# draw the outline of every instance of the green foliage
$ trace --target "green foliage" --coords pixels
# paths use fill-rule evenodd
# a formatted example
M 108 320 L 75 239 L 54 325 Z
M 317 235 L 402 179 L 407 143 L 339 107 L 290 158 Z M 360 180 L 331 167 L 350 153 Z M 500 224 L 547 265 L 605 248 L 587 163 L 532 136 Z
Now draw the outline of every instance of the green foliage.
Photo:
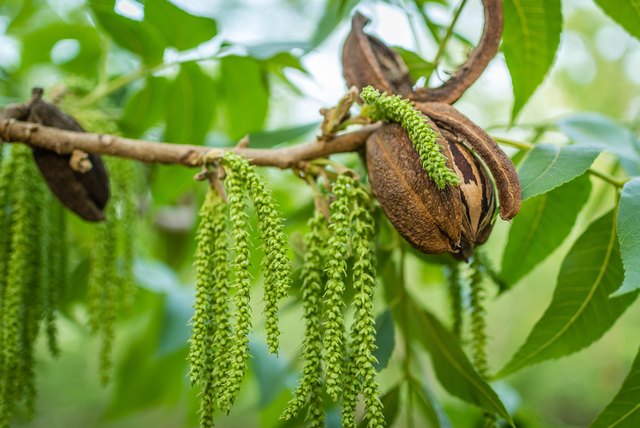
M 618 243 L 616 237 L 616 224 L 614 213 L 610 212 L 593 223 L 576 242 L 563 262 L 558 276 L 556 289 L 552 300 L 545 313 L 533 329 L 525 343 L 499 373 L 498 376 L 505 376 L 529 365 L 571 354 L 589 345 L 602 336 L 637 297 L 637 292 L 629 293 L 619 297 L 608 297 L 621 286 L 623 279 L 623 272 Z
M 640 422 L 640 407 L 638 404 L 640 400 L 637 386 L 640 382 L 640 351 L 634 361 L 628 375 L 624 381 L 619 392 L 590 426 L 590 428 L 608 428 L 612 427 L 629 428 L 637 426 Z
M 385 120 L 399 123 L 407 132 L 414 146 L 419 154 L 421 163 L 431 180 L 435 182 L 439 189 L 443 189 L 448 185 L 459 185 L 459 177 L 447 165 L 447 159 L 440 151 L 440 147 L 437 142 L 437 134 L 424 119 L 423 115 L 413 107 L 413 103 L 397 95 L 382 94 L 371 86 L 363 88 L 360 95 L 366 106 L 363 113 L 373 120 Z
M 640 211 L 640 177 L 636 177 L 625 184 L 622 190 L 618 211 L 617 228 L 618 239 L 620 247 L 622 261 L 625 269 L 625 275 L 623 284 L 619 291 L 621 293 L 628 292 L 640 288 L 640 266 L 637 261 L 640 260 L 640 248 L 637 243 L 640 242 L 640 220 L 637 215 Z
M 536 145 L 528 154 L 518 171 L 522 189 L 522 196 L 523 200 L 545 193 L 583 174 L 591 165 L 600 152 L 597 147 L 576 145 L 568 146 L 546 145 Z
M 638 22 L 640 22 L 640 9 L 637 0 L 621 0 L 614 2 L 603 0 L 595 0 L 595 2 L 601 9 L 630 34 L 637 38 L 640 38 L 640 29 L 638 26 Z
M 531 270 L 550 256 L 565 240 L 575 225 L 578 214 L 587 201 L 591 191 L 591 183 L 588 175 L 584 175 L 550 191 L 529 199 L 525 201 L 519 214 L 513 221 L 506 247 L 503 255 L 501 277 L 509 284 L 513 285 L 527 275 Z
M 543 81 L 554 61 L 560 40 L 560 35 L 562 28 L 561 0 L 504 0 L 504 31 L 502 47 L 512 80 L 515 100 L 512 111 L 512 120 L 516 118 L 518 114 L 539 85 Z

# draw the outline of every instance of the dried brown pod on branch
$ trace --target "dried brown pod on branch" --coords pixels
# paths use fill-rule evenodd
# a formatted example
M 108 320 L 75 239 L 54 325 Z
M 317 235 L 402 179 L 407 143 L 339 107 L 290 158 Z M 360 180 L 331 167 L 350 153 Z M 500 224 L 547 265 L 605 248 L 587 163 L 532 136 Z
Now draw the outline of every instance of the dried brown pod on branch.
M 502 6 L 500 0 L 483 0 L 485 19 L 484 31 L 479 43 L 467 60 L 451 78 L 438 88 L 406 89 L 413 86 L 402 58 L 379 40 L 364 34 L 363 29 L 368 20 L 358 13 L 353 19 L 352 30 L 345 43 L 343 54 L 344 75 L 348 85 L 354 85 L 360 90 L 369 85 L 388 93 L 419 101 L 414 107 L 423 115 L 423 119 L 437 135 L 438 148 L 460 179 L 460 186 L 449 185 L 441 190 L 428 178 L 420 158 L 405 129 L 395 124 L 386 125 L 371 136 L 367 142 L 367 163 L 373 190 L 394 227 L 416 248 L 427 253 L 449 252 L 466 260 L 472 253 L 473 247 L 486 241 L 492 229 L 497 197 L 499 201 L 501 218 L 508 220 L 516 216 L 521 204 L 521 190 L 516 170 L 511 161 L 485 131 L 451 106 L 480 76 L 499 47 L 502 30 Z M 396 112 L 395 117 L 407 117 Z
M 84 219 L 90 221 L 99 221 L 104 220 L 104 209 L 110 197 L 109 181 L 106 169 L 100 157 L 94 154 L 84 154 L 83 168 L 73 168 L 71 161 L 72 154 L 59 154 L 54 151 L 33 147 L 33 156 L 38 167 L 52 193 L 68 208 Z M 46 102 L 42 99 L 43 91 L 39 88 L 34 88 L 31 99 L 28 103 L 10 106 L 0 111 L 0 118 L 26 121 L 56 128 L 78 132 L 85 132 L 80 124 L 72 117 L 59 110 L 55 105 Z

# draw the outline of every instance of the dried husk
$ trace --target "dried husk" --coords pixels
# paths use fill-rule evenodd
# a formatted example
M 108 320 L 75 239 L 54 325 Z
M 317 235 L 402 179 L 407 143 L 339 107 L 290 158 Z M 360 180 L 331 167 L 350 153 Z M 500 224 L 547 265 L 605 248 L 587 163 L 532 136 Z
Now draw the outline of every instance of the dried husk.
M 394 94 L 398 94 L 408 97 L 412 92 L 413 82 L 409 74 L 408 67 L 398 53 L 388 47 L 380 40 L 364 33 L 364 28 L 370 20 L 357 12 L 352 19 L 352 30 L 345 41 L 342 54 L 343 74 L 348 86 L 355 86 L 360 90 L 364 87 L 370 85 L 381 91 Z

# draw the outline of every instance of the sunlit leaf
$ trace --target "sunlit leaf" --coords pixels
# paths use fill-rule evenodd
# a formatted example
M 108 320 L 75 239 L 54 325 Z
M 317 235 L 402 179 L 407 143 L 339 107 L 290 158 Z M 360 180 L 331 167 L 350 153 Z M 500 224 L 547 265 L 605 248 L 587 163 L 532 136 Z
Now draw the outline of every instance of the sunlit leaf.
M 618 214 L 618 227 L 617 231 L 623 265 L 625 270 L 625 275 L 623 285 L 617 294 L 625 293 L 640 288 L 640 177 L 636 177 L 625 184 L 622 191 Z
M 169 89 L 168 97 L 169 101 L 166 105 L 166 119 L 165 140 L 171 142 L 197 145 L 202 144 L 213 120 L 217 98 L 215 82 L 197 64 L 188 63 L 181 66 L 181 70 Z
M 267 131 L 260 131 L 249 134 L 250 147 L 257 148 L 264 148 L 273 147 L 282 144 L 286 144 L 294 142 L 300 138 L 309 134 L 315 130 L 319 129 L 320 122 L 312 122 L 312 123 L 286 128 Z
M 617 0 L 613 1 L 609 0 L 595 0 L 595 3 L 608 15 L 629 33 L 637 38 L 640 38 L 640 3 L 636 0 Z
M 316 26 L 316 30 L 311 39 L 311 45 L 315 47 L 322 43 L 334 30 L 337 25 L 344 19 L 350 15 L 352 10 L 359 1 L 360 0 L 326 0 L 326 3 L 322 17 Z
M 576 242 L 563 262 L 558 276 L 557 285 L 551 303 L 542 317 L 534 327 L 524 344 L 500 372 L 497 376 L 504 376 L 530 365 L 551 359 L 556 359 L 583 349 L 601 337 L 637 297 L 637 292 L 631 293 L 618 297 L 608 297 L 622 285 L 623 277 L 622 264 L 616 236 L 616 225 L 612 211 L 593 223 Z
M 443 387 L 451 394 L 463 400 L 480 407 L 492 413 L 496 413 L 512 424 L 511 418 L 500 399 L 486 381 L 477 373 L 461 348 L 457 339 L 429 312 L 414 305 L 410 305 L 405 314 L 409 319 L 409 328 L 417 333 L 413 336 L 430 353 L 436 374 Z
M 393 47 L 400 55 L 403 59 L 407 65 L 411 77 L 414 81 L 424 76 L 429 76 L 433 72 L 434 68 L 434 64 L 431 62 L 426 60 L 416 53 L 412 51 L 399 47 Z
M 223 107 L 224 115 L 223 123 L 227 130 L 228 134 L 232 139 L 237 140 L 246 134 L 260 130 L 265 122 L 267 114 L 269 97 L 265 77 L 259 62 L 249 57 L 229 56 L 221 59 L 221 92 L 224 98 L 224 103 Z
M 451 423 L 448 419 L 440 403 L 426 384 L 415 381 L 412 385 L 413 392 L 422 414 L 428 419 L 433 428 L 451 428 Z
M 619 392 L 590 426 L 590 428 L 610 428 L 614 427 L 621 428 L 634 428 L 640 426 L 640 387 L 640 351 L 639 351 L 632 365 L 630 372 L 624 381 Z
M 139 55 L 147 64 L 156 64 L 161 62 L 166 46 L 162 35 L 152 26 L 146 23 L 133 20 L 120 15 L 115 12 L 115 0 L 88 0 L 88 4 L 97 22 L 109 35 L 115 43 L 128 50 Z
M 186 50 L 196 47 L 200 44 L 213 38 L 217 33 L 217 25 L 215 20 L 207 17 L 195 16 L 178 7 L 166 0 L 154 0 L 145 3 L 145 13 L 144 22 L 148 24 L 156 30 L 164 39 L 166 45 L 175 47 L 179 50 Z
M 558 128 L 570 138 L 575 143 L 599 147 L 603 150 L 608 151 L 619 157 L 621 164 L 627 173 L 631 175 L 640 175 L 640 140 L 632 131 L 608 117 L 599 113 L 583 113 L 570 116 L 558 121 Z
M 539 85 L 544 79 L 554 61 L 559 43 L 562 26 L 561 0 L 504 0 L 504 29 L 502 49 L 511 75 L 515 99 L 511 118 L 515 118 Z
M 167 94 L 168 82 L 166 78 L 150 76 L 146 79 L 145 86 L 140 90 L 130 96 L 125 105 L 123 113 L 120 122 L 120 126 L 127 136 L 132 137 L 139 137 L 148 129 L 156 124 L 161 118 L 164 112 L 167 101 Z
M 394 325 L 390 310 L 386 310 L 376 318 L 376 344 L 377 348 L 374 352 L 374 356 L 377 360 L 375 367 L 378 372 L 386 368 L 393 352 L 395 345 Z
M 539 195 L 524 202 L 521 210 L 514 220 L 509 232 L 508 242 L 503 255 L 501 277 L 510 285 L 514 284 L 528 273 L 537 265 L 546 259 L 554 250 L 560 246 L 572 230 L 578 215 L 588 198 L 591 190 L 591 183 L 587 174 L 547 193 Z
M 523 200 L 545 193 L 583 174 L 591 165 L 600 152 L 599 147 L 576 145 L 562 147 L 549 144 L 541 144 L 535 146 L 521 165 L 518 172 L 522 188 L 522 196 Z

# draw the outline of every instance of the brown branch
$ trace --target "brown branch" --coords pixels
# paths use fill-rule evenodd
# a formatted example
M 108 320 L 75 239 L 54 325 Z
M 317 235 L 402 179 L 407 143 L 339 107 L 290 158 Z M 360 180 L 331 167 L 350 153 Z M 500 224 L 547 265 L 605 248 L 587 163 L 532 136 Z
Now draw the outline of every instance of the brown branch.
M 452 104 L 460 98 L 464 93 L 480 76 L 484 71 L 491 60 L 498 51 L 502 34 L 503 24 L 502 0 L 483 0 L 484 12 L 484 24 L 482 36 L 478 44 L 464 64 L 459 67 L 455 74 L 439 87 L 435 88 L 419 88 L 411 98 L 417 101 L 424 102 L 440 102 Z
M 211 147 L 137 140 L 110 135 L 69 131 L 11 119 L 0 119 L 0 140 L 21 142 L 31 146 L 52 150 L 60 154 L 66 154 L 79 150 L 90 153 L 111 155 L 151 163 L 178 164 L 192 167 L 201 165 L 206 161 L 205 156 L 210 155 L 212 151 L 218 150 L 222 153 L 229 150 L 241 155 L 257 166 L 269 166 L 285 169 L 295 167 L 299 162 L 328 156 L 332 154 L 356 151 L 380 125 L 366 125 L 359 130 L 339 135 L 328 141 L 317 140 L 288 147 L 269 149 L 256 149 L 241 147 L 216 149 Z

